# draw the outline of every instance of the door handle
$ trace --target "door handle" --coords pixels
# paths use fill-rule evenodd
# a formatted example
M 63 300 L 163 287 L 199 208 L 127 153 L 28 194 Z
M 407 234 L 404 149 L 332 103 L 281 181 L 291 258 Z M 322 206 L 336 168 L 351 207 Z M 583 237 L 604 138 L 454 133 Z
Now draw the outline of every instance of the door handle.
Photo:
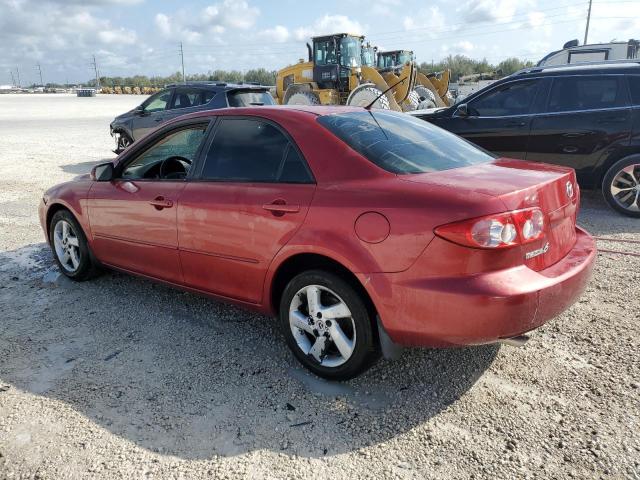
M 575 146 L 566 146 L 562 148 L 562 152 L 570 154 L 578 152 L 579 148 Z
M 568 132 L 561 135 L 565 138 L 578 138 L 586 135 L 586 133 L 584 132 Z
M 623 123 L 628 121 L 626 116 L 619 116 L 617 117 L 607 117 L 599 121 L 598 123 L 603 124 L 608 124 Z
M 287 204 L 284 200 L 276 200 L 269 204 L 264 204 L 262 207 L 263 209 L 271 212 L 277 216 L 281 216 L 287 213 L 298 213 L 300 210 L 300 206 Z
M 158 196 L 153 200 L 148 203 L 158 210 L 161 210 L 165 208 L 170 208 L 174 205 L 173 204 L 172 200 L 168 200 L 166 199 L 162 196 Z
M 513 121 L 506 124 L 507 127 L 524 127 L 526 124 L 527 123 L 523 121 L 517 122 L 519 121 Z
M 157 117 L 153 120 L 156 122 L 160 122 L 163 121 L 163 118 L 161 117 Z

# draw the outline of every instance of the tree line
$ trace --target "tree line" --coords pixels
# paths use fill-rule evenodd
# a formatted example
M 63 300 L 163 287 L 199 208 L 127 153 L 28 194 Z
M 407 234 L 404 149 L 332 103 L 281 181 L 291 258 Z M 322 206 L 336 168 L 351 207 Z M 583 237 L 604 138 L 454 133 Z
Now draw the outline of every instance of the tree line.
M 456 82 L 460 77 L 473 74 L 495 72 L 500 76 L 505 76 L 527 67 L 534 66 L 532 62 L 519 59 L 514 57 L 508 58 L 497 64 L 491 64 L 486 59 L 480 60 L 472 59 L 463 55 L 450 55 L 441 61 L 434 63 L 421 62 L 418 66 L 419 70 L 424 73 L 437 72 L 447 69 L 451 70 L 451 81 Z M 233 83 L 246 82 L 254 82 L 264 85 L 275 85 L 277 71 L 258 68 L 244 72 L 237 70 L 213 70 L 206 73 L 186 75 L 187 81 L 217 81 Z M 119 86 L 142 87 L 162 87 L 167 84 L 182 82 L 182 75 L 180 71 L 168 76 L 155 76 L 137 75 L 129 77 L 107 76 L 100 77 L 100 86 L 114 87 Z M 82 84 L 86 86 L 95 86 L 95 78 Z M 53 87 L 62 85 L 49 84 Z

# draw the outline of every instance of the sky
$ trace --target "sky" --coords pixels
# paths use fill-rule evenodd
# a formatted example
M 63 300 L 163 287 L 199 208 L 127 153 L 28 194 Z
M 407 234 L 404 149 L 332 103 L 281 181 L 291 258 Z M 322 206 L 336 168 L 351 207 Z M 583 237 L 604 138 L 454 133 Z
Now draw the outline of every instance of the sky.
M 180 70 L 180 41 L 183 45 L 186 73 L 206 73 L 215 69 L 242 70 L 261 67 L 276 70 L 307 56 L 305 42 L 313 35 L 343 32 L 363 34 L 382 50 L 412 49 L 419 62 L 437 61 L 451 54 L 463 54 L 476 59 L 486 58 L 493 65 L 510 56 L 536 61 L 575 37 L 583 41 L 588 0 L 393 0 L 324 0 L 315 2 L 300 0 L 185 0 L 178 2 L 151 0 L 0 0 L 0 84 L 11 83 L 11 71 L 16 78 L 18 69 L 22 86 L 39 82 L 38 63 L 45 82 L 81 82 L 93 77 L 93 54 L 102 76 L 167 75 Z M 589 43 L 640 38 L 640 0 L 593 0 Z

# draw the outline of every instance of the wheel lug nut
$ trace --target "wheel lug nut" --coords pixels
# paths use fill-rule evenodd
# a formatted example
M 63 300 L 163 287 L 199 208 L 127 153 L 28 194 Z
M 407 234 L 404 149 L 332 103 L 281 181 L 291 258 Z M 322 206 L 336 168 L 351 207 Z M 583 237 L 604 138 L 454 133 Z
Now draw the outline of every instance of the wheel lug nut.
M 320 312 L 317 313 L 317 318 L 322 318 L 322 313 Z
M 331 327 L 332 323 L 330 320 L 326 320 L 325 323 L 326 327 Z

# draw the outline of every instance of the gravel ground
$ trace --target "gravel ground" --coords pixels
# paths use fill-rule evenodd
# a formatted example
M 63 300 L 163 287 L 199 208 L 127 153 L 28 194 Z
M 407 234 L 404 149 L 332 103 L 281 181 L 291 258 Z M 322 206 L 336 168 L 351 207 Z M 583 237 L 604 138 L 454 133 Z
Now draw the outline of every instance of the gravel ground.
M 106 273 L 94 281 L 76 285 L 58 274 L 44 242 L 35 210 L 44 188 L 88 171 L 93 163 L 113 157 L 107 123 L 115 116 L 139 103 L 142 97 L 0 96 L 0 478 L 253 478 L 346 478 L 456 479 L 479 478 L 640 478 L 640 364 L 638 360 L 640 301 L 640 258 L 612 253 L 599 253 L 595 275 L 581 301 L 536 332 L 524 348 L 489 346 L 464 349 L 406 351 L 397 362 L 380 362 L 364 376 L 347 383 L 325 383 L 299 368 L 270 319 L 123 274 Z M 596 194 L 585 194 L 579 221 L 595 235 L 640 240 L 640 220 L 626 219 L 609 210 Z M 600 248 L 640 253 L 640 245 L 599 241 Z

